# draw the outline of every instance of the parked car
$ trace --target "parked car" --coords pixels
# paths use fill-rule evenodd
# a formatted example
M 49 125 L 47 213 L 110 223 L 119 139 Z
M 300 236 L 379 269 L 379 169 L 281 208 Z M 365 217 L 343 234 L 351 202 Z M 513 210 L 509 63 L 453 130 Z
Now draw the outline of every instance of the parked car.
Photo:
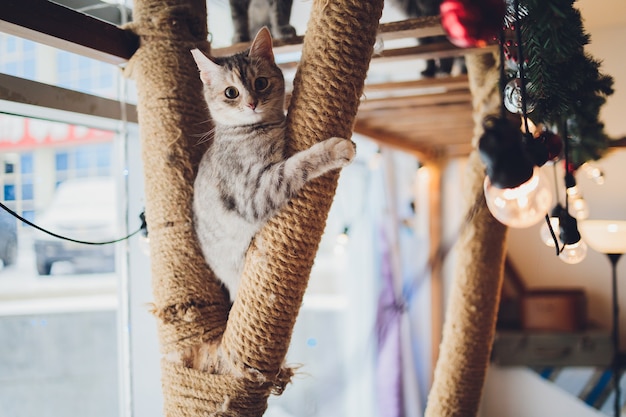
M 15 263 L 17 258 L 17 247 L 18 243 L 17 236 L 17 219 L 5 210 L 0 209 L 0 259 L 2 260 L 4 267 L 9 266 Z
M 67 180 L 59 184 L 51 204 L 37 219 L 36 223 L 51 232 L 77 240 L 93 242 L 103 242 L 118 238 L 117 204 L 114 179 L 109 177 L 89 177 Z M 78 272 L 96 272 L 113 271 L 115 267 L 115 245 L 88 245 L 60 239 L 37 231 L 34 241 L 36 264 L 39 275 L 50 275 L 54 262 L 65 261 L 72 263 Z

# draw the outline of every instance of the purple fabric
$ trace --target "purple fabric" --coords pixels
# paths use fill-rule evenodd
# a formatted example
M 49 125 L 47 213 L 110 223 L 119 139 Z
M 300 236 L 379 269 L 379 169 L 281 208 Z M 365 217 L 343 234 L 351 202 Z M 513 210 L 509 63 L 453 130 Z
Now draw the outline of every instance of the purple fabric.
M 381 262 L 382 285 L 379 298 L 376 325 L 378 352 L 376 375 L 377 391 L 380 417 L 404 417 L 404 404 L 402 384 L 401 330 L 401 318 L 402 310 L 397 304 L 394 289 L 393 276 L 391 266 L 391 256 L 384 237 L 380 240 L 383 242 Z

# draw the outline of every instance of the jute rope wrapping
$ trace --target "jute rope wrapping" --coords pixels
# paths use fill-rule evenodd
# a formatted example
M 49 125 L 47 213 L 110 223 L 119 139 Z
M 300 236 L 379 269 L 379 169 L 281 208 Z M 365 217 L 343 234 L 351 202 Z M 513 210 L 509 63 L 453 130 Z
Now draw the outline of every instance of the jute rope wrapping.
M 205 0 L 136 0 L 134 6 L 134 21 L 128 27 L 140 36 L 141 45 L 128 64 L 127 73 L 136 80 L 138 95 L 138 113 L 142 139 L 142 154 L 145 170 L 146 216 L 149 232 L 155 315 L 159 318 L 159 332 L 163 354 L 180 350 L 204 341 L 217 339 L 224 331 L 228 308 L 228 303 L 215 279 L 211 279 L 211 272 L 206 266 L 195 238 L 193 226 L 191 205 L 195 172 L 206 145 L 199 145 L 201 134 L 212 128 L 207 122 L 206 106 L 203 101 L 201 81 L 189 50 L 198 46 L 208 50 Z
M 468 221 L 457 243 L 458 256 L 455 268 L 455 277 L 449 298 L 439 358 L 435 370 L 433 385 L 429 394 L 425 417 L 475 416 L 478 410 L 493 340 L 503 272 L 507 228 L 493 218 L 487 208 L 483 194 L 484 166 L 475 150 L 469 157 L 466 179 L 466 207 Z M 476 125 L 473 141 L 475 147 L 482 132 L 482 121 L 486 115 L 499 113 L 500 95 L 498 88 L 498 68 L 494 55 L 488 54 L 466 56 L 471 89 L 473 97 L 474 117 Z
M 281 368 L 289 343 L 293 326 L 299 310 L 336 187 L 338 171 L 313 182 L 272 221 L 263 229 L 250 251 L 239 295 L 233 306 L 223 341 L 223 349 L 233 361 L 240 361 L 269 377 Z M 350 138 L 376 36 L 379 19 L 382 13 L 383 1 L 341 0 L 315 0 L 312 6 L 298 71 L 294 81 L 294 89 L 288 112 L 288 136 L 293 138 L 292 151 L 300 150 L 333 136 Z
M 250 249 L 239 294 L 229 314 L 227 300 L 201 256 L 193 229 L 191 210 L 194 175 L 205 146 L 199 146 L 197 134 L 209 130 L 198 74 L 188 51 L 196 46 L 208 52 L 205 0 L 135 0 L 134 22 L 128 27 L 140 36 L 141 46 L 129 64 L 129 73 L 137 80 L 139 121 L 141 128 L 146 189 L 146 214 L 150 235 L 154 304 L 164 358 L 162 364 L 165 415 L 170 416 L 261 416 L 267 407 L 267 399 L 271 392 L 281 393 L 293 372 L 284 366 L 285 357 L 336 186 L 338 173 L 332 173 L 311 183 L 282 213 L 262 230 Z M 315 0 L 313 5 L 288 116 L 288 132 L 293 152 L 333 136 L 350 137 L 382 12 L 383 0 Z M 184 356 L 190 352 L 198 352 L 198 346 L 208 347 L 201 353 L 210 356 L 213 364 L 208 373 L 192 368 L 193 360 Z

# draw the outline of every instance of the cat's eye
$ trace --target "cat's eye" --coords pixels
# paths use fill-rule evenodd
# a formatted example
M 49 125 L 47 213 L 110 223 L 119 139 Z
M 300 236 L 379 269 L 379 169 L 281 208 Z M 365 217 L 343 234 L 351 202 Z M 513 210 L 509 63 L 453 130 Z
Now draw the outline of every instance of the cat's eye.
M 225 96 L 229 99 L 234 99 L 238 97 L 239 96 L 239 92 L 237 88 L 230 86 L 226 88 L 224 92 Z
M 263 77 L 258 77 L 254 82 L 254 87 L 256 91 L 261 91 L 267 88 L 269 84 L 269 82 L 267 78 Z

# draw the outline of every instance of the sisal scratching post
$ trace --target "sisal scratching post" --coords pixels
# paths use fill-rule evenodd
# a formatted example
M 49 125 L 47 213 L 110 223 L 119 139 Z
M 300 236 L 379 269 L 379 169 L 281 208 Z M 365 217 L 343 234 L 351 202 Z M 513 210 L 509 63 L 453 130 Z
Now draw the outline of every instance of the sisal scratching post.
M 282 368 L 295 320 L 299 310 L 336 187 L 338 171 L 312 182 L 272 221 L 262 230 L 249 251 L 242 284 L 230 314 L 222 346 L 224 352 L 237 368 L 254 369 L 267 378 L 273 378 Z M 371 56 L 384 1 L 340 0 L 315 0 L 313 4 L 304 42 L 301 61 L 294 83 L 294 91 L 288 111 L 287 132 L 292 141 L 292 151 L 304 149 L 319 141 L 335 136 L 349 138 L 351 133 Z
M 228 302 L 201 255 L 193 230 L 191 205 L 195 172 L 205 146 L 198 146 L 198 134 L 209 130 L 200 80 L 189 50 L 197 46 L 208 52 L 205 0 L 135 0 L 134 22 L 128 26 L 141 38 L 141 46 L 129 64 L 128 71 L 137 81 L 146 191 L 146 214 L 150 235 L 154 304 L 164 358 L 162 364 L 165 415 L 179 417 L 216 416 L 261 416 L 267 407 L 268 395 L 282 391 L 293 373 L 283 365 L 285 357 L 336 186 L 338 172 L 313 181 L 256 238 L 249 252 L 239 295 L 228 315 Z M 333 136 L 350 137 L 374 43 L 384 1 L 338 0 L 316 0 L 313 5 L 288 116 L 288 132 L 292 140 L 292 152 Z M 209 357 L 209 369 L 194 369 L 199 354 Z
M 207 48 L 206 5 L 204 0 L 136 0 L 134 6 L 134 21 L 127 27 L 141 37 L 140 47 L 129 62 L 127 73 L 136 80 L 138 95 L 138 112 L 142 141 L 142 156 L 145 168 L 146 215 L 149 231 L 155 314 L 159 320 L 159 332 L 163 353 L 181 350 L 200 342 L 217 339 L 225 327 L 228 303 L 204 262 L 193 229 L 191 205 L 196 168 L 206 146 L 197 145 L 201 134 L 209 130 L 198 72 L 189 50 L 200 45 Z
M 492 217 L 486 205 L 483 191 L 484 167 L 475 149 L 469 158 L 466 179 L 466 208 L 468 222 L 457 242 L 458 257 L 456 262 L 454 282 L 449 297 L 440 352 L 426 409 L 425 417 L 469 417 L 477 414 L 494 335 L 503 273 L 507 228 Z M 473 100 L 475 127 L 473 142 L 474 149 L 482 132 L 482 121 L 488 114 L 496 114 L 500 111 L 499 73 L 497 61 L 492 54 L 466 56 Z

